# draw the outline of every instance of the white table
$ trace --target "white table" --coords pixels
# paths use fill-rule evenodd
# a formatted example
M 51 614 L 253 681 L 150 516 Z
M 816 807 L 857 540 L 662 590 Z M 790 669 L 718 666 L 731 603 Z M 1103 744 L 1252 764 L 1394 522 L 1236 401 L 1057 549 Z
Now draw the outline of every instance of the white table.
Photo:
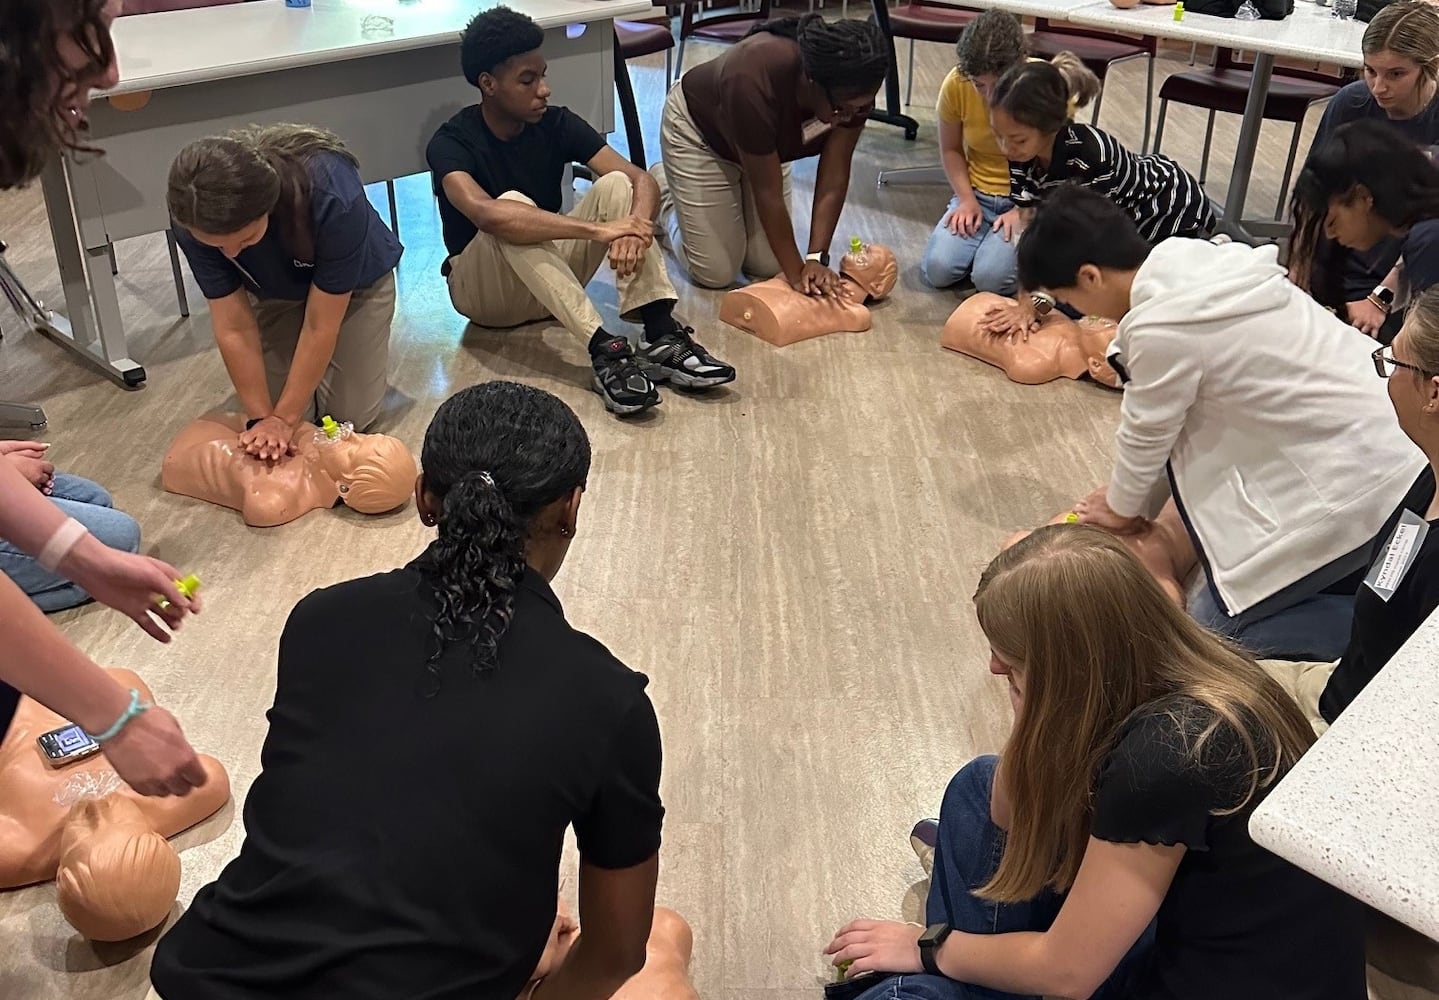
M 88 159 L 56 158 L 42 179 L 69 314 L 68 321 L 52 314 L 36 328 L 78 353 L 125 386 L 140 386 L 146 374 L 127 346 L 110 259 L 113 242 L 168 229 L 165 187 L 170 160 L 188 141 L 244 124 L 290 121 L 322 125 L 338 133 L 359 158 L 366 183 L 423 172 L 425 146 L 437 126 L 477 96 L 460 72 L 459 34 L 470 18 L 499 0 L 315 0 L 312 9 L 290 9 L 280 0 L 121 18 L 113 27 L 122 83 L 92 107 L 90 139 L 107 155 Z M 566 104 L 605 134 L 613 128 L 613 18 L 651 12 L 650 0 L 511 0 L 547 30 L 544 45 L 555 103 Z M 142 108 L 123 112 L 115 106 L 149 98 Z
M 1129 10 L 1121 10 L 1101 1 L 1070 10 L 1067 20 L 1078 26 L 1223 47 L 1255 53 L 1254 67 L 1223 212 L 1226 225 L 1243 236 L 1243 212 L 1276 56 L 1353 67 L 1362 66 L 1361 39 L 1367 24 L 1353 20 L 1343 22 L 1332 17 L 1329 7 L 1320 7 L 1308 0 L 1297 0 L 1293 14 L 1282 21 L 1246 21 L 1188 13 L 1179 21 L 1174 21 L 1172 6 L 1143 6 Z
M 1439 614 L 1430 617 L 1255 812 L 1250 821 L 1251 836 L 1264 847 L 1439 942 L 1439 723 Z

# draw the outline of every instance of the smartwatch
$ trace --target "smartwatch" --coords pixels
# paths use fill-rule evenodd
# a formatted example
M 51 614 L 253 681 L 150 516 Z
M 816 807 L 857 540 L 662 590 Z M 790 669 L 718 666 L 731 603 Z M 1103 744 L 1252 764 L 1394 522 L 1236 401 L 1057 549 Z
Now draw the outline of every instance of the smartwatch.
M 825 267 L 830 267 L 830 256 L 828 251 L 815 251 L 807 254 L 805 258 L 806 262 L 816 262 Z
M 1386 313 L 1392 310 L 1395 300 L 1395 291 L 1381 284 L 1374 289 L 1367 298 Z
M 944 976 L 936 961 L 936 954 L 938 949 L 951 933 L 952 929 L 950 925 L 943 923 L 936 923 L 927 927 L 919 939 L 919 947 L 921 963 L 926 973 L 937 976 Z

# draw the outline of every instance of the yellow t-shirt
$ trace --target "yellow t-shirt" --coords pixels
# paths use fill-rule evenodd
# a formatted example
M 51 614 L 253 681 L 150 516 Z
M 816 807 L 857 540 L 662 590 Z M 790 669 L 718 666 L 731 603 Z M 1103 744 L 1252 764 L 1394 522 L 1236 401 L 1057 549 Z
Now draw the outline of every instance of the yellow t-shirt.
M 1000 151 L 992 131 L 988 114 L 988 105 L 970 80 L 956 69 L 951 70 L 942 83 L 937 102 L 937 112 L 940 120 L 962 125 L 964 152 L 972 185 L 977 191 L 990 195 L 1008 197 L 1011 187 L 1008 161 Z
M 1012 193 L 1008 161 L 1000 151 L 990 125 L 987 103 L 969 79 L 956 69 L 951 70 L 943 81 L 938 97 L 936 110 L 941 120 L 962 125 L 964 151 L 972 184 L 975 190 L 986 194 L 1007 197 Z M 1076 109 L 1071 99 L 1068 116 L 1072 119 Z

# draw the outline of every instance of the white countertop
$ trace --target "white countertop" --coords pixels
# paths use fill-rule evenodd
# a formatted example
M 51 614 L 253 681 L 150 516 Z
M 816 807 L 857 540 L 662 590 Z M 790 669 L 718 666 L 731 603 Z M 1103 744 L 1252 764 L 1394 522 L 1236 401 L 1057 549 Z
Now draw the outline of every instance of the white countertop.
M 450 46 L 456 77 L 460 76 L 458 36 L 470 18 L 482 10 L 497 6 L 500 0 L 313 0 L 312 8 L 287 8 L 282 0 L 263 0 L 241 4 L 117 18 L 113 30 L 122 82 L 107 94 L 116 95 L 185 85 L 431 46 Z M 527 14 L 546 29 L 653 12 L 650 0 L 511 0 L 510 6 Z M 375 20 L 366 31 L 366 18 L 388 18 L 392 23 Z
M 1258 51 L 1278 56 L 1355 67 L 1362 65 L 1361 38 L 1368 25 L 1356 20 L 1342 21 L 1332 18 L 1329 7 L 1320 7 L 1308 0 L 1296 0 L 1294 13 L 1282 21 L 1265 20 L 1245 21 L 1186 12 L 1181 22 L 1173 19 L 1173 6 L 1144 6 L 1124 11 L 1102 1 L 1071 9 L 1064 15 L 1075 25 L 1225 47 L 1252 52 Z
M 1094 4 L 1095 0 L 956 0 L 964 6 L 980 9 L 996 9 L 1022 16 L 1045 17 L 1058 21 L 1066 20 L 1074 10 Z
M 1419 629 L 1253 814 L 1249 830 L 1257 843 L 1433 939 L 1439 940 L 1439 616 L 1437 612 Z

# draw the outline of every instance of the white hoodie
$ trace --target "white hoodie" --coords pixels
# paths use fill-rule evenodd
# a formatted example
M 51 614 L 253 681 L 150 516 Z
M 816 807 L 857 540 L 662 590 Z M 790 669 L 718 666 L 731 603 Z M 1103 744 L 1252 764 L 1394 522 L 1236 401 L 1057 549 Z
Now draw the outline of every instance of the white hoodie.
M 1169 491 L 1168 464 L 1176 498 L 1198 542 L 1211 579 L 1231 615 L 1238 614 L 1373 538 L 1426 464 L 1423 454 L 1403 434 L 1370 357 L 1376 343 L 1332 315 L 1289 281 L 1274 248 L 1170 238 L 1157 246 L 1135 276 L 1130 310 L 1119 325 L 1110 351 L 1127 373 L 1108 503 L 1118 515 L 1155 517 Z

